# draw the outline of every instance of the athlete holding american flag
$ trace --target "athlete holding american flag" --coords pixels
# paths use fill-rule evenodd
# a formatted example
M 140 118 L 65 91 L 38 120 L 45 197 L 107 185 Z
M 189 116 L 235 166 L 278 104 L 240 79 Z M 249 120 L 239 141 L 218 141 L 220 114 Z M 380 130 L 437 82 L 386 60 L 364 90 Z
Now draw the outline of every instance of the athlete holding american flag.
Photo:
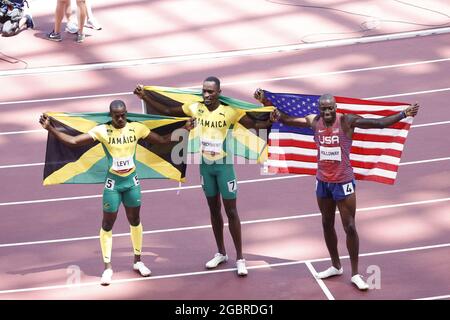
M 318 273 L 317 277 L 321 279 L 343 274 L 337 247 L 337 236 L 334 226 L 336 207 L 338 207 L 346 236 L 346 241 L 351 261 L 352 275 L 351 281 L 361 290 L 366 290 L 370 287 L 362 278 L 358 271 L 359 240 L 355 224 L 356 202 L 355 185 L 353 169 L 350 160 L 350 151 L 354 129 L 359 128 L 369 129 L 374 128 L 386 128 L 398 122 L 407 117 L 413 117 L 417 115 L 419 107 L 417 103 L 396 114 L 378 118 L 365 118 L 355 114 L 345 114 L 337 113 L 337 106 L 335 97 L 330 94 L 325 94 L 319 97 L 318 106 L 319 114 L 310 114 L 303 117 L 290 116 L 277 110 L 275 117 L 283 124 L 294 127 L 311 128 L 314 134 L 314 140 L 317 150 L 316 194 L 318 205 L 322 215 L 322 222 L 325 240 L 332 262 L 332 266 L 326 270 Z M 265 105 L 272 105 L 271 101 L 265 97 L 263 89 L 256 89 L 254 97 Z

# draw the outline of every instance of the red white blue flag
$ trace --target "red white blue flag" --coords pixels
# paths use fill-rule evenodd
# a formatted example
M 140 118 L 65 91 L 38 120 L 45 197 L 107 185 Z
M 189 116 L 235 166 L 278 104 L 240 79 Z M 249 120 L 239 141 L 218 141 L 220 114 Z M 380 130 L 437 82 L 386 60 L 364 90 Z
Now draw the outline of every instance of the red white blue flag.
M 384 129 L 365 129 L 355 128 L 350 156 L 351 163 L 356 179 L 372 181 L 388 184 L 394 184 L 397 174 L 402 153 L 410 127 L 414 117 L 408 117 Z M 315 175 L 317 168 L 317 151 L 313 136 L 313 131 L 308 128 L 299 128 L 287 126 L 277 122 L 272 127 L 269 137 L 269 157 L 265 165 L 270 173 L 289 173 Z M 378 118 L 395 114 L 407 108 L 410 104 L 404 103 L 356 99 L 336 96 L 337 112 L 345 114 L 356 114 L 366 118 Z M 277 93 L 264 91 L 265 97 L 282 112 L 295 117 L 304 117 L 310 114 L 318 114 L 319 95 L 312 95 Z

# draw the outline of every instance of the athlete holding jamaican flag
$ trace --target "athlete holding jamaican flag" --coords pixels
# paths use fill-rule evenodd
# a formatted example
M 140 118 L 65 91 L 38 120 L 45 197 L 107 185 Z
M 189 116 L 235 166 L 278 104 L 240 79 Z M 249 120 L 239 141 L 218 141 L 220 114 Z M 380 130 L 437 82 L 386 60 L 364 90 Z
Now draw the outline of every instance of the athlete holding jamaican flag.
M 152 144 L 167 144 L 171 142 L 171 134 L 160 135 L 143 123 L 135 121 L 127 121 L 127 111 L 125 103 L 119 99 L 110 103 L 110 122 L 93 126 L 84 124 L 85 132 L 73 135 L 64 133 L 64 125 L 58 122 L 60 129 L 56 128 L 57 116 L 53 118 L 44 113 L 40 118 L 40 123 L 44 129 L 49 131 L 49 140 L 54 137 L 65 145 L 71 148 L 89 146 L 78 160 L 67 164 L 63 161 L 64 166 L 51 170 L 46 168 L 44 184 L 59 183 L 70 183 L 70 178 L 75 172 L 86 176 L 89 169 L 96 166 L 102 157 L 97 155 L 102 152 L 101 145 L 106 156 L 108 172 L 103 174 L 105 184 L 103 194 L 103 219 L 100 234 L 100 240 L 105 268 L 101 280 L 101 285 L 109 285 L 113 274 L 111 262 L 112 240 L 112 229 L 117 216 L 120 203 L 124 204 L 127 218 L 130 224 L 131 237 L 134 251 L 134 260 L 133 269 L 139 272 L 141 276 L 147 277 L 152 273 L 141 260 L 142 239 L 143 229 L 140 221 L 141 191 L 138 177 L 136 173 L 137 165 L 141 166 L 146 163 L 147 167 L 150 171 L 152 163 L 158 162 L 156 170 L 160 172 L 161 176 L 174 178 L 178 174 L 179 178 L 184 177 L 184 172 L 180 174 L 168 161 L 138 145 L 139 140 Z M 192 121 L 188 119 L 181 120 L 165 118 L 165 121 L 183 127 L 188 130 L 192 129 Z M 84 122 L 82 117 L 73 118 L 66 121 L 65 129 L 67 130 L 67 123 Z M 147 157 L 138 162 L 136 158 L 137 151 L 146 153 Z M 47 145 L 47 153 L 46 166 L 51 163 Z M 96 183 L 95 178 L 83 183 Z M 86 127 L 90 128 L 86 133 Z M 76 179 L 73 183 L 79 183 Z M 71 132 L 76 131 L 72 128 Z
M 248 274 L 242 251 L 241 226 L 236 204 L 237 190 L 237 182 L 230 150 L 227 138 L 230 129 L 240 124 L 246 128 L 264 129 L 270 127 L 273 119 L 258 120 L 247 115 L 246 111 L 253 112 L 260 107 L 247 103 L 247 111 L 241 108 L 225 105 L 221 96 L 220 80 L 215 77 L 208 77 L 203 82 L 201 97 L 193 102 L 180 103 L 186 95 L 182 90 L 165 91 L 165 95 L 159 100 L 154 98 L 155 92 L 147 91 L 145 86 L 138 85 L 134 93 L 161 114 L 173 116 L 190 116 L 195 118 L 196 124 L 196 129 L 199 133 L 201 156 L 200 170 L 202 186 L 209 206 L 211 222 L 218 250 L 214 257 L 206 263 L 206 268 L 211 269 L 228 260 L 224 244 L 223 229 L 224 224 L 221 213 L 221 205 L 220 196 L 221 194 L 229 224 L 229 228 L 236 251 L 236 260 L 237 272 L 240 277 Z M 263 111 L 267 113 L 274 109 L 266 106 Z M 238 100 L 227 98 L 227 101 L 236 101 Z M 172 97 L 179 97 L 179 101 Z M 245 108 L 244 104 L 240 105 Z M 259 152 L 255 153 L 259 156 Z

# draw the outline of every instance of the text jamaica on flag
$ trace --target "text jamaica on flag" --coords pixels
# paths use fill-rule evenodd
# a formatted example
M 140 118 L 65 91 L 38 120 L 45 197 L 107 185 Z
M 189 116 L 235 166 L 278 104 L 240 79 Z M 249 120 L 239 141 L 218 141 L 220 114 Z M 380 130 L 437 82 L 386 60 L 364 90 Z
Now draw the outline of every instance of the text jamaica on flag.
M 262 163 L 267 160 L 267 142 L 250 130 L 238 123 L 236 123 L 229 134 L 231 139 L 227 139 L 227 151 L 231 151 L 234 155 L 239 156 Z M 187 104 L 204 101 L 200 90 L 191 90 L 168 87 L 152 86 L 145 86 L 144 89 L 147 96 L 150 100 L 169 107 L 180 107 L 184 104 Z M 249 117 L 260 120 L 267 120 L 270 112 L 274 110 L 273 106 L 266 107 L 262 107 L 258 105 L 221 95 L 219 98 L 221 104 L 244 110 Z M 196 129 L 190 131 L 189 140 L 188 152 L 195 153 L 199 151 L 199 131 Z M 149 104 L 145 104 L 145 112 L 148 114 L 158 114 L 160 113 Z
M 43 185 L 60 184 L 89 184 L 104 183 L 109 167 L 102 144 L 96 141 L 91 144 L 79 147 L 68 147 L 49 133 L 47 142 Z M 171 179 L 184 182 L 185 178 L 186 164 L 184 157 L 188 139 L 180 137 L 180 140 L 162 145 L 151 144 L 141 139 L 138 143 L 136 151 L 136 160 L 137 174 L 140 179 Z M 108 113 L 50 113 L 46 113 L 51 119 L 53 126 L 64 133 L 74 136 L 87 132 L 94 127 L 112 121 Z M 187 118 L 179 118 L 151 115 L 127 113 L 128 121 L 138 121 L 145 125 L 154 132 L 163 135 L 169 134 L 185 125 Z

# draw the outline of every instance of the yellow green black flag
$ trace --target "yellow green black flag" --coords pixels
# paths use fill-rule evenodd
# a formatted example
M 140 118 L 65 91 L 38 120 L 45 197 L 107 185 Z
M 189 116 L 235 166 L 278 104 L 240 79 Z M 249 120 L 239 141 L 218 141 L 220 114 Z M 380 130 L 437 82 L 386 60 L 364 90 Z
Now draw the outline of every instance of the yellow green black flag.
M 108 164 L 102 144 L 96 141 L 91 144 L 79 147 L 68 147 L 55 138 L 52 134 L 48 134 L 43 185 L 60 184 L 87 184 L 104 183 L 108 168 Z M 173 141 L 169 144 L 161 145 L 151 144 L 141 139 L 138 143 L 136 151 L 136 161 L 137 173 L 140 179 L 171 179 L 184 182 L 186 169 L 185 152 L 188 140 L 181 137 L 181 141 Z M 109 113 L 47 113 L 56 129 L 73 136 L 85 133 L 97 125 L 107 123 L 111 121 Z M 161 135 L 170 134 L 175 130 L 184 126 L 188 118 L 180 118 L 152 115 L 128 113 L 127 117 L 128 121 L 138 121 L 144 124 L 152 131 Z M 178 152 L 176 158 L 174 152 Z
M 227 150 L 232 149 L 233 154 L 262 163 L 267 160 L 267 144 L 266 140 L 260 137 L 237 122 L 232 128 L 231 139 L 227 139 L 227 146 L 232 146 Z M 145 86 L 144 89 L 146 94 L 149 99 L 169 107 L 179 107 L 186 104 L 204 101 L 200 90 L 193 90 L 155 86 Z M 221 104 L 246 111 L 247 115 L 255 119 L 262 120 L 267 120 L 270 112 L 274 110 L 273 106 L 264 107 L 236 99 L 221 95 L 219 99 Z M 188 151 L 192 153 L 199 151 L 199 141 L 198 130 L 195 129 L 190 131 Z M 145 104 L 145 112 L 148 114 L 159 114 L 150 104 Z

